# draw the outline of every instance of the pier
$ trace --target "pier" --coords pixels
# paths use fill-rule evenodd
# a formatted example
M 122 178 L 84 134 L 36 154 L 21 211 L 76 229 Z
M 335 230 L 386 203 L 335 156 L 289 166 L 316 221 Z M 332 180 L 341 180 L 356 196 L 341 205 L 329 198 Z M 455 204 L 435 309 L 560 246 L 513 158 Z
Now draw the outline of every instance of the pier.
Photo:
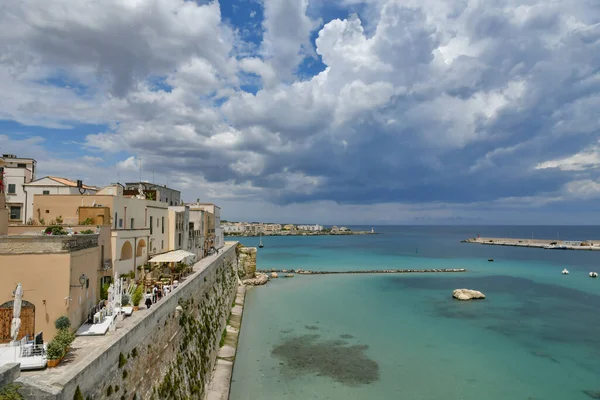
M 600 240 L 575 241 L 557 240 L 534 239 L 516 238 L 503 238 L 481 237 L 476 238 L 471 238 L 461 241 L 464 243 L 473 243 L 487 245 L 512 246 L 519 247 L 524 247 L 541 248 L 551 250 L 575 250 L 600 251 Z
M 279 273 L 285 273 L 305 275 L 315 275 L 338 274 L 391 274 L 414 273 L 451 273 L 466 272 L 467 270 L 463 268 L 453 268 L 451 269 L 393 269 L 371 270 L 361 270 L 339 271 L 315 271 L 298 269 L 298 270 L 290 269 L 292 270 L 282 269 L 259 270 L 255 271 L 266 274 L 274 272 Z

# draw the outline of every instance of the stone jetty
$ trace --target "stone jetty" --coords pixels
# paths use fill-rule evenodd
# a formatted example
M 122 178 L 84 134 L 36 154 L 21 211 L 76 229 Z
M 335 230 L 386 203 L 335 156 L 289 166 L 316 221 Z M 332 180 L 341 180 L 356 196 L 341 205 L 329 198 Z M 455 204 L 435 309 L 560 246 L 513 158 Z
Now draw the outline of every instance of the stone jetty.
M 390 274 L 413 273 L 451 273 L 466 272 L 467 270 L 463 268 L 452 268 L 450 269 L 390 269 L 372 270 L 328 271 L 318 271 L 298 269 L 299 270 L 284 270 L 280 269 L 260 270 L 256 271 L 265 274 L 276 272 L 274 273 L 285 273 L 305 275 L 318 275 L 341 274 Z
M 460 242 L 467 243 L 490 245 L 509 246 L 520 247 L 539 248 L 553 250 L 577 250 L 600 251 L 600 240 L 574 241 L 536 239 L 512 238 L 477 237 L 464 240 Z

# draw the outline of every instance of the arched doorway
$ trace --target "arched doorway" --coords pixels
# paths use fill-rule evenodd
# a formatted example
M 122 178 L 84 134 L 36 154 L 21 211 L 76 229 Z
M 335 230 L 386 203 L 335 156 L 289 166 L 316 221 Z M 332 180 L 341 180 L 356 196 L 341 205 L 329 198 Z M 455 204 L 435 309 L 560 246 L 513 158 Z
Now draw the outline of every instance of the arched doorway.
M 35 306 L 28 301 L 22 300 L 21 312 L 20 316 L 21 324 L 17 339 L 18 340 L 22 339 L 24 336 L 28 335 L 32 340 L 35 334 Z M 13 316 L 13 301 L 11 300 L 0 305 L 0 343 L 7 343 L 12 340 L 11 333 L 11 327 Z
M 146 247 L 146 243 L 144 239 L 140 239 L 138 243 L 136 253 L 136 257 L 139 257 L 143 256 L 143 252 L 145 247 Z
M 120 260 L 126 260 L 131 259 L 133 255 L 133 251 L 131 243 L 129 241 L 125 241 L 121 249 L 120 256 Z

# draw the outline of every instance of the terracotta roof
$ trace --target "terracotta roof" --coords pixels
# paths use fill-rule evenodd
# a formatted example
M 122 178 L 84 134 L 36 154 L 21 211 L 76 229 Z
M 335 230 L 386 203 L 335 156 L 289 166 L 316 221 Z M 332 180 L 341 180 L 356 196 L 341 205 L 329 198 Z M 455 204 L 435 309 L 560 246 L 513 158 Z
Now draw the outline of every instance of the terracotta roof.
M 53 180 L 64 185 L 72 187 L 77 187 L 77 183 L 76 182 L 66 178 L 57 177 L 53 176 L 48 176 L 48 178 Z M 83 184 L 83 188 L 86 189 L 97 189 L 94 187 Z

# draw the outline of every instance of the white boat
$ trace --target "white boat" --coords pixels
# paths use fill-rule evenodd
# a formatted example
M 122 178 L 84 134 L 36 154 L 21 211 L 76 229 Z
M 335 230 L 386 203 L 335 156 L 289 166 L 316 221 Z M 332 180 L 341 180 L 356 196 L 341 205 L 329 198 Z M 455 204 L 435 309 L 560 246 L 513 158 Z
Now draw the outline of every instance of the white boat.
M 598 277 L 598 273 L 596 272 L 590 272 L 589 275 L 589 277 L 593 278 L 597 278 Z
M 565 268 L 564 270 L 563 268 L 562 274 L 564 275 L 568 275 L 569 273 L 569 271 Z
M 262 235 L 259 234 L 260 239 L 259 242 L 259 248 L 263 248 L 264 247 L 262 241 Z

